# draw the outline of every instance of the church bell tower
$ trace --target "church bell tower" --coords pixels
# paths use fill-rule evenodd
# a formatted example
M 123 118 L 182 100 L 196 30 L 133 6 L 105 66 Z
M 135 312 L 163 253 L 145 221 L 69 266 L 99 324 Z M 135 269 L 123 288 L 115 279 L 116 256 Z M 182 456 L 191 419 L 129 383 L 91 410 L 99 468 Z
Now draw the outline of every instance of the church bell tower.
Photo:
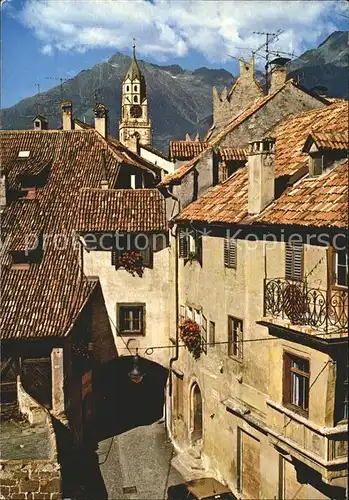
M 122 82 L 121 115 L 121 120 L 119 123 L 119 138 L 120 142 L 131 149 L 135 149 L 135 146 L 138 142 L 145 145 L 151 145 L 151 123 L 148 117 L 148 105 L 146 93 L 146 85 L 144 77 L 139 67 L 135 52 L 135 45 L 133 45 L 133 57 L 129 68 Z

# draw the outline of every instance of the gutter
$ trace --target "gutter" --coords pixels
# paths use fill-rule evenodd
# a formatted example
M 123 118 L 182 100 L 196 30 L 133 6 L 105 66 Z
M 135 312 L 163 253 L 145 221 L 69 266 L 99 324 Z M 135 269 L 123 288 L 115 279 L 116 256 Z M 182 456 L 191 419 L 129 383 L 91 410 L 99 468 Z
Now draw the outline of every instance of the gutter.
M 175 260 L 175 314 L 176 326 L 175 349 L 175 355 L 169 359 L 169 397 L 173 396 L 172 395 L 173 384 L 172 375 L 172 367 L 173 363 L 179 359 L 179 331 L 178 327 L 179 319 L 179 305 L 178 274 L 178 260 L 177 235 L 177 230 L 174 235 L 170 229 L 170 235 L 174 238 Z M 180 210 L 180 202 L 178 198 L 172 193 L 167 190 L 167 192 L 178 204 L 178 214 Z

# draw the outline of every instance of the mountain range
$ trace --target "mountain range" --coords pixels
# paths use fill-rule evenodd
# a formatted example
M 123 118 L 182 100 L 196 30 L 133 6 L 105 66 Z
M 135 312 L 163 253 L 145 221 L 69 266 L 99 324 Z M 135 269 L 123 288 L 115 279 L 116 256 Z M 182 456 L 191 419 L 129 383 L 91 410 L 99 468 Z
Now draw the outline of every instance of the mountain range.
M 185 134 L 204 133 L 212 122 L 212 87 L 216 86 L 220 92 L 224 86 L 231 87 L 237 78 L 224 69 L 210 69 L 203 67 L 193 71 L 185 70 L 177 65 L 162 66 L 140 61 L 140 65 L 146 79 L 150 116 L 152 120 L 153 140 L 154 146 L 166 152 L 169 139 L 184 139 Z M 89 123 L 93 123 L 93 109 L 96 97 L 109 107 L 110 131 L 111 135 L 118 136 L 117 129 L 120 117 L 121 87 L 122 79 L 130 63 L 130 57 L 118 52 L 107 61 L 96 65 L 90 69 L 82 71 L 72 78 L 63 83 L 63 98 L 73 100 L 73 116 Z M 289 76 L 298 79 L 300 84 L 308 88 L 320 85 L 327 88 L 321 91 L 332 97 L 348 98 L 348 71 L 349 67 L 348 32 L 338 31 L 333 33 L 315 49 L 307 51 L 298 58 L 287 64 Z M 61 123 L 60 103 L 62 98 L 60 85 L 40 94 L 40 101 L 36 95 L 22 100 L 14 106 L 2 110 L 0 116 L 3 129 L 31 129 L 39 101 L 39 111 L 49 119 L 49 128 L 58 128 Z M 259 72 L 256 77 L 263 83 L 263 75 Z

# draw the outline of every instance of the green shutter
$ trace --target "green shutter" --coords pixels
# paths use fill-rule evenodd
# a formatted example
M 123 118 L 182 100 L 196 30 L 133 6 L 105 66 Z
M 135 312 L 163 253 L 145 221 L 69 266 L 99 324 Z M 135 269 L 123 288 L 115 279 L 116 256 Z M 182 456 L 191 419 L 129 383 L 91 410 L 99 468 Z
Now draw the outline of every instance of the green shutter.
M 286 242 L 285 247 L 285 275 L 286 279 L 295 280 L 301 280 L 303 276 L 303 272 L 304 250 L 303 243 L 299 242 Z
M 236 239 L 232 238 L 225 237 L 224 240 L 224 263 L 225 267 L 234 268 L 236 268 L 237 264 L 237 243 Z

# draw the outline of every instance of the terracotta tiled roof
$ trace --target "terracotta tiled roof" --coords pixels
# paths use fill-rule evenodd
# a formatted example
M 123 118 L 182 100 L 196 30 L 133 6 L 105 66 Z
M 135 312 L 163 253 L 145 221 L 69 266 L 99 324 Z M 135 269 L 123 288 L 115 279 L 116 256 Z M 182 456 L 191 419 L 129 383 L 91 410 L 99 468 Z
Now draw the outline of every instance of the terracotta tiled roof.
M 212 223 L 239 223 L 247 214 L 247 168 L 240 168 L 227 180 L 221 184 L 214 187 L 205 193 L 194 202 L 187 206 L 175 219 L 178 222 L 191 220 L 196 221 Z
M 55 130 L 41 131 L 0 131 L 0 140 L 2 167 L 7 176 L 10 192 L 15 187 L 17 175 L 28 171 L 28 160 L 18 160 L 18 151 L 30 151 L 29 160 L 35 158 L 38 165 L 43 165 L 49 159 L 49 173 L 45 185 L 36 189 L 35 199 L 12 201 L 5 208 L 1 218 L 2 231 L 1 236 L 6 244 L 2 247 L 1 260 L 1 300 L 0 339 L 15 339 L 66 335 L 96 285 L 83 276 L 79 263 L 79 250 L 73 235 L 76 227 L 77 211 L 77 202 L 81 188 L 98 189 L 105 176 L 110 180 L 115 178 L 118 171 L 122 164 L 129 163 L 125 152 L 111 146 L 93 129 L 84 130 L 60 131 Z M 21 249 L 31 235 L 42 231 L 44 239 L 44 250 L 42 259 L 25 270 L 13 269 L 11 265 L 10 246 Z M 102 156 L 107 150 L 105 166 Z
M 303 145 L 311 130 L 331 130 L 340 132 L 347 129 L 347 121 L 348 103 L 336 103 L 323 108 L 313 110 L 287 118 L 283 123 L 272 130 L 270 135 L 276 138 L 275 178 L 288 178 L 308 163 L 308 155 L 302 152 Z M 252 222 L 252 218 L 248 217 L 247 205 L 248 199 L 248 182 L 247 167 L 242 167 L 237 171 L 225 182 L 212 188 L 197 200 L 189 205 L 176 217 L 176 221 L 185 221 L 189 220 L 205 222 L 212 222 L 234 224 Z M 284 197 L 280 196 L 278 203 L 283 203 Z
M 340 132 L 335 132 L 321 131 L 313 132 L 309 135 L 319 150 L 321 149 L 330 150 L 346 151 L 349 149 L 348 138 L 348 130 Z
M 248 108 L 239 114 L 219 132 L 212 139 L 208 140 L 209 136 L 206 136 L 206 141 L 200 144 L 206 144 L 206 147 L 211 147 L 218 146 L 222 140 L 226 137 L 226 135 L 235 129 L 239 125 L 249 118 L 261 108 L 276 95 L 287 86 L 291 85 L 300 88 L 306 92 L 307 91 L 298 85 L 294 80 L 290 79 L 285 84 L 281 86 L 273 93 L 265 96 L 255 102 Z M 169 174 L 162 180 L 161 185 L 162 186 L 168 185 L 179 180 L 191 170 L 191 168 L 187 168 L 187 163 L 182 165 L 174 174 Z M 327 101 L 315 95 L 313 96 L 324 102 Z M 179 142 L 186 143 L 186 141 L 174 141 Z M 214 125 L 209 130 L 214 130 Z M 182 171 L 183 175 L 179 177 Z M 190 163 L 194 160 L 190 160 Z
M 170 143 L 170 157 L 173 161 L 173 159 L 190 159 L 199 154 L 209 145 L 205 142 L 196 141 L 176 140 L 171 140 Z
M 89 231 L 109 231 L 113 232 L 117 231 L 132 232 L 158 232 L 165 231 L 167 227 L 165 208 L 165 201 L 163 197 L 157 189 L 124 189 L 114 190 L 92 189 L 82 189 L 79 195 L 79 201 L 77 230 L 82 232 Z
M 155 173 L 160 175 L 162 169 L 158 166 L 143 158 L 136 153 L 130 150 L 125 146 L 118 140 L 109 135 L 108 138 L 108 144 L 115 154 L 120 161 L 146 170 L 151 171 Z
M 219 154 L 221 158 L 222 161 L 246 161 L 246 149 L 237 148 L 225 147 L 220 147 L 219 150 Z
M 335 168 L 326 174 L 318 177 L 304 177 L 277 200 L 266 208 L 260 215 L 254 218 L 253 223 L 282 224 L 314 226 L 321 226 L 348 227 L 348 160 L 344 160 Z

